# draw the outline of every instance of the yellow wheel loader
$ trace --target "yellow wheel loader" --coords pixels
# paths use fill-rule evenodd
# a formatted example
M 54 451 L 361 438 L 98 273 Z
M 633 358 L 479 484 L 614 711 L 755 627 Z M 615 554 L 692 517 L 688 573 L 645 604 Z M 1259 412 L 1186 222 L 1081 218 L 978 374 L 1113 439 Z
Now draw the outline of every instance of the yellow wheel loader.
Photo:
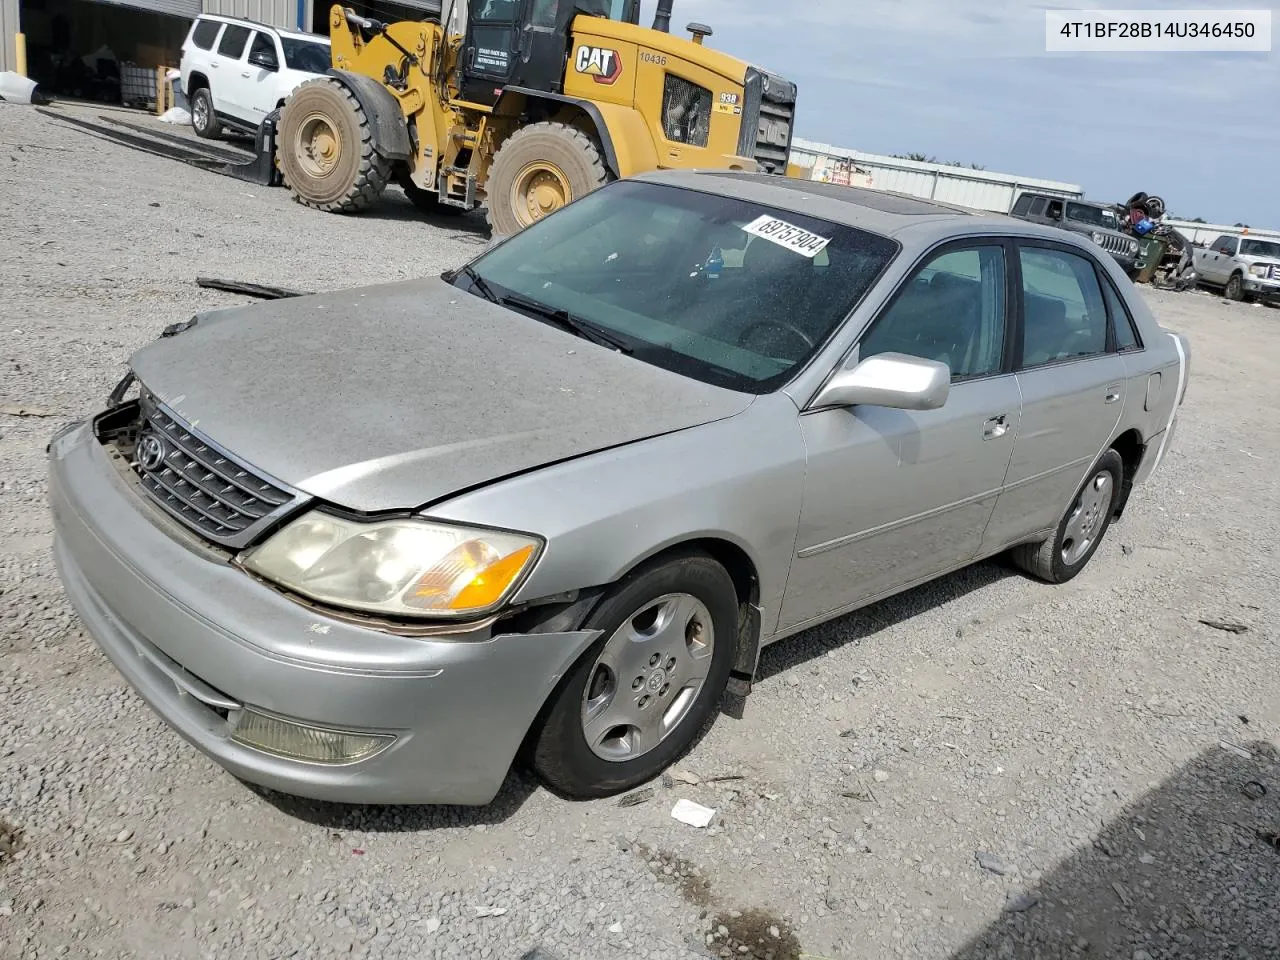
M 671 0 L 660 0 L 652 27 L 639 26 L 639 0 L 450 0 L 423 20 L 383 24 L 336 4 L 330 11 L 332 70 L 299 86 L 281 109 L 276 138 L 277 161 L 284 180 L 299 201 L 325 211 L 352 212 L 371 204 L 391 181 L 399 184 L 418 207 L 433 212 L 468 211 L 484 204 L 495 234 L 512 234 L 608 181 L 659 168 L 755 170 L 787 175 L 797 90 L 792 82 L 705 46 L 711 28 L 690 23 L 690 39 L 670 35 Z

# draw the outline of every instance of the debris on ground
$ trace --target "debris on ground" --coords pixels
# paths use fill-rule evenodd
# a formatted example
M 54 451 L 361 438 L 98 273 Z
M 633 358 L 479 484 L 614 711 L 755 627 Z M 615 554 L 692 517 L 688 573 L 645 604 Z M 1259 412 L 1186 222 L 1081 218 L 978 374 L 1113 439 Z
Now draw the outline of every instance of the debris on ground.
M 505 915 L 509 908 L 492 906 L 475 907 L 476 916 L 479 918 L 498 917 Z
M 1241 759 L 1250 760 L 1254 759 L 1253 753 L 1249 750 L 1224 740 L 1219 742 L 1222 748 L 1230 752 Z
M 6 404 L 0 406 L 0 414 L 18 417 L 31 417 L 40 418 L 56 416 L 56 412 L 38 406 L 23 404 Z
M 1023 893 L 1011 894 L 1007 897 L 1004 908 L 1004 912 L 1017 913 L 1025 912 L 1036 906 L 1039 902 L 1039 898 L 1035 893 L 1024 892 Z
M 1242 787 L 1242 792 L 1249 800 L 1259 800 L 1265 797 L 1267 793 L 1266 787 L 1260 781 L 1250 781 Z
M 651 788 L 645 788 L 624 796 L 618 800 L 617 806 L 625 808 L 637 806 L 650 801 L 655 797 L 655 791 Z
M 993 854 L 983 851 L 976 851 L 975 858 L 981 868 L 999 876 L 1005 876 L 1010 872 L 1010 868 L 999 858 Z
M 1213 629 L 1238 635 L 1245 633 L 1249 630 L 1249 626 L 1242 624 L 1233 622 L 1201 619 L 1200 623 Z
M 1280 851 L 1280 832 L 1259 830 L 1258 829 L 1257 834 L 1260 839 L 1278 851 Z
M 673 781 L 690 785 L 697 785 L 701 783 L 700 778 L 694 773 L 677 768 L 670 771 L 670 776 Z
M 20 829 L 1 818 L 0 821 L 0 867 L 15 855 L 22 846 L 22 835 Z
M 683 823 L 699 828 L 703 828 L 709 825 L 715 814 L 715 810 L 686 799 L 679 799 L 670 813 L 673 818 Z
M 195 281 L 199 287 L 237 293 L 262 299 L 282 299 L 309 295 L 309 292 L 295 290 L 287 288 L 225 279 L 204 277 L 197 277 Z

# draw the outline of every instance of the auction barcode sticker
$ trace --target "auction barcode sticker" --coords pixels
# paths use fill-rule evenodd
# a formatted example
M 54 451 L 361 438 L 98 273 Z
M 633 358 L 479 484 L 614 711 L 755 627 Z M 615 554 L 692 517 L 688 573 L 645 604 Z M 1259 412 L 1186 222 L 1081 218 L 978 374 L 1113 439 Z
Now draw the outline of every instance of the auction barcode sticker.
M 814 258 L 829 244 L 830 238 L 821 236 L 772 216 L 764 215 L 741 228 L 746 232 L 762 238 L 808 258 Z
M 1153 10 L 1046 10 L 1046 50 L 1052 52 L 1268 52 L 1272 50 L 1272 9 Z

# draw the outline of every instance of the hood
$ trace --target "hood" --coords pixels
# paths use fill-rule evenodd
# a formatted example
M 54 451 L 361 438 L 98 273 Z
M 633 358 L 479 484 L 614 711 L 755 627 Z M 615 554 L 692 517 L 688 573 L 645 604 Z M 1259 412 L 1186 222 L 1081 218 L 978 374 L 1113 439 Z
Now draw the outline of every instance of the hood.
M 140 382 L 199 432 L 277 481 L 351 509 L 368 512 L 416 508 L 466 489 L 537 467 L 733 416 L 750 406 L 753 397 L 689 379 L 597 345 L 431 278 L 296 298 L 211 313 L 180 334 L 153 342 L 136 353 L 130 363 Z

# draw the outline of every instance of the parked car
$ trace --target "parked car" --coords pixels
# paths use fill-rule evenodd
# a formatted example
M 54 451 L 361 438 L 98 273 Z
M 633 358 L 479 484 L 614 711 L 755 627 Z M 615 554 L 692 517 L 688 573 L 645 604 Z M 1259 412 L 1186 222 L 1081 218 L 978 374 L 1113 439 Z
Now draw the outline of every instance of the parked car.
M 751 174 L 664 172 L 608 184 L 444 275 L 203 314 L 139 350 L 103 412 L 59 430 L 51 441 L 51 495 L 62 580 L 84 623 L 127 680 L 187 739 L 241 778 L 285 792 L 338 801 L 482 804 L 492 799 L 517 755 L 560 795 L 608 796 L 649 780 L 688 750 L 712 719 L 726 690 L 748 694 L 762 646 L 1005 550 L 1035 577 L 1061 584 L 1081 573 L 1133 492 L 1166 457 L 1189 377 L 1187 341 L 1162 329 L 1117 265 L 1086 238 L 897 195 Z
M 190 102 L 193 129 L 201 138 L 217 138 L 225 126 L 246 133 L 255 133 L 265 117 L 282 105 L 291 92 L 302 83 L 328 71 L 332 63 L 329 37 L 277 28 L 249 20 L 204 13 L 195 19 L 183 45 L 180 66 L 182 90 Z
M 1238 301 L 1255 299 L 1270 303 L 1280 303 L 1280 240 L 1231 235 L 1219 236 L 1208 248 L 1193 248 L 1193 262 L 1199 284 L 1222 290 L 1227 298 Z
M 1081 200 L 1073 200 L 1051 195 L 1025 192 L 1020 194 L 1011 212 L 1012 216 L 1032 222 L 1048 225 L 1086 236 L 1105 250 L 1131 275 L 1135 269 L 1140 246 L 1136 239 L 1121 231 L 1119 218 L 1113 205 Z

